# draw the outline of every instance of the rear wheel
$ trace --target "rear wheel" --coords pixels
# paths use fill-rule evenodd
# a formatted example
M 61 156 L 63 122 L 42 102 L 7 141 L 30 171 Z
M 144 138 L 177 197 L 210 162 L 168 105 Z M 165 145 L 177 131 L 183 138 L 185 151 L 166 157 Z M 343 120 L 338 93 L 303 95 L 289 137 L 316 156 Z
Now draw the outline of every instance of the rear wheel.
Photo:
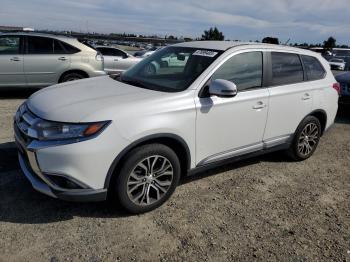
M 295 160 L 299 161 L 304 160 L 312 156 L 316 149 L 318 145 L 320 139 L 321 133 L 321 126 L 320 122 L 316 117 L 312 116 L 307 116 L 302 122 L 299 126 L 296 132 L 291 146 L 288 152 L 291 157 Z
M 143 213 L 155 209 L 164 203 L 173 193 L 178 183 L 180 176 L 180 163 L 178 158 L 174 151 L 165 145 L 159 144 L 150 144 L 134 149 L 126 156 L 126 160 L 118 175 L 114 187 L 116 196 L 119 203 L 127 210 L 132 213 Z
M 69 74 L 64 75 L 61 80 L 61 82 L 66 82 L 78 80 L 79 80 L 87 77 L 82 74 L 78 73 L 67 73 Z

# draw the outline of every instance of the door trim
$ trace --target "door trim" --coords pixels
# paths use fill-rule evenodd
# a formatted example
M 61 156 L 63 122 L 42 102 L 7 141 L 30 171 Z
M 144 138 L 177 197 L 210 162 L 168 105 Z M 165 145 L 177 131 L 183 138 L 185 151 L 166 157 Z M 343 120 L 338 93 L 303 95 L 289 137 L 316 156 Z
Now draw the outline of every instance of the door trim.
M 216 162 L 232 158 L 247 154 L 256 152 L 262 150 L 266 150 L 278 146 L 290 143 L 292 138 L 293 138 L 293 135 L 289 134 L 290 135 L 284 135 L 272 138 L 265 141 L 248 145 L 218 153 L 210 156 L 200 161 L 197 165 L 197 167 L 202 166 Z

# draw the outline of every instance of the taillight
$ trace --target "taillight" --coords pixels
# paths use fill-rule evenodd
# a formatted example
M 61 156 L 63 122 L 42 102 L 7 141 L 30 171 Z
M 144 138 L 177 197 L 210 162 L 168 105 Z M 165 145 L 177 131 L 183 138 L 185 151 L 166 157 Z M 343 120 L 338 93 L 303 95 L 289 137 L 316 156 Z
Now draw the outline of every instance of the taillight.
M 333 86 L 333 87 L 337 92 L 339 96 L 340 94 L 341 88 L 340 83 L 334 83 Z
M 103 61 L 104 60 L 102 55 L 100 54 L 102 53 L 97 53 L 95 59 L 98 61 Z

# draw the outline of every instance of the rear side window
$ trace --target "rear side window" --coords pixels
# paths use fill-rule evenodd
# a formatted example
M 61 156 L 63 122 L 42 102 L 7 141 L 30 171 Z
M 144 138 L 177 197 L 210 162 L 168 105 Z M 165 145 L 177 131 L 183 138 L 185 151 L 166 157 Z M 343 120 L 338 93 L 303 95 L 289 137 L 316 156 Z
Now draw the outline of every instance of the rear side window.
M 310 56 L 303 55 L 302 58 L 304 65 L 307 77 L 307 79 L 311 81 L 314 80 L 319 80 L 324 78 L 326 72 L 325 71 L 325 70 L 317 58 Z
M 272 85 L 276 86 L 277 85 L 283 85 L 296 83 L 303 82 L 304 78 L 303 68 L 300 60 L 299 55 L 290 53 L 271 52 L 272 66 Z
M 0 39 L 0 55 L 6 55 L 19 54 L 20 52 L 20 37 L 18 36 L 1 36 Z
M 54 40 L 54 53 L 57 54 L 73 54 L 79 52 L 80 50 L 70 45 L 58 40 Z
M 29 36 L 27 37 L 28 41 L 28 54 L 53 54 L 54 48 L 53 39 L 44 37 Z
M 248 52 L 246 53 L 238 54 L 229 59 L 212 75 L 212 80 L 219 79 L 224 79 L 233 82 L 237 87 L 239 91 L 247 90 L 253 88 L 261 87 L 262 85 L 263 63 L 262 52 Z

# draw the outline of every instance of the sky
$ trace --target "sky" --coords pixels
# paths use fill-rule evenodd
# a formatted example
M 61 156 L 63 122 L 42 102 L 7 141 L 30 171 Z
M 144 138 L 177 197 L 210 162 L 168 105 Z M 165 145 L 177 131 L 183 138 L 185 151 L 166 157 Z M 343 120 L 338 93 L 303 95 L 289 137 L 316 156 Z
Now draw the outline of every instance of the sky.
M 105 33 L 124 33 L 170 35 L 190 37 L 200 37 L 203 31 L 213 26 L 217 26 L 224 34 L 226 39 L 248 41 L 262 40 L 264 36 L 274 36 L 279 38 L 284 44 L 289 38 L 291 43 L 322 43 L 330 36 L 337 38 L 337 44 L 350 44 L 350 6 L 347 0 L 217 0 L 213 1 L 205 0 L 147 0 L 122 0 L 57 0 L 53 1 L 35 0 L 1 0 L 0 17 L 0 25 L 32 27 L 36 29 L 65 30 Z

